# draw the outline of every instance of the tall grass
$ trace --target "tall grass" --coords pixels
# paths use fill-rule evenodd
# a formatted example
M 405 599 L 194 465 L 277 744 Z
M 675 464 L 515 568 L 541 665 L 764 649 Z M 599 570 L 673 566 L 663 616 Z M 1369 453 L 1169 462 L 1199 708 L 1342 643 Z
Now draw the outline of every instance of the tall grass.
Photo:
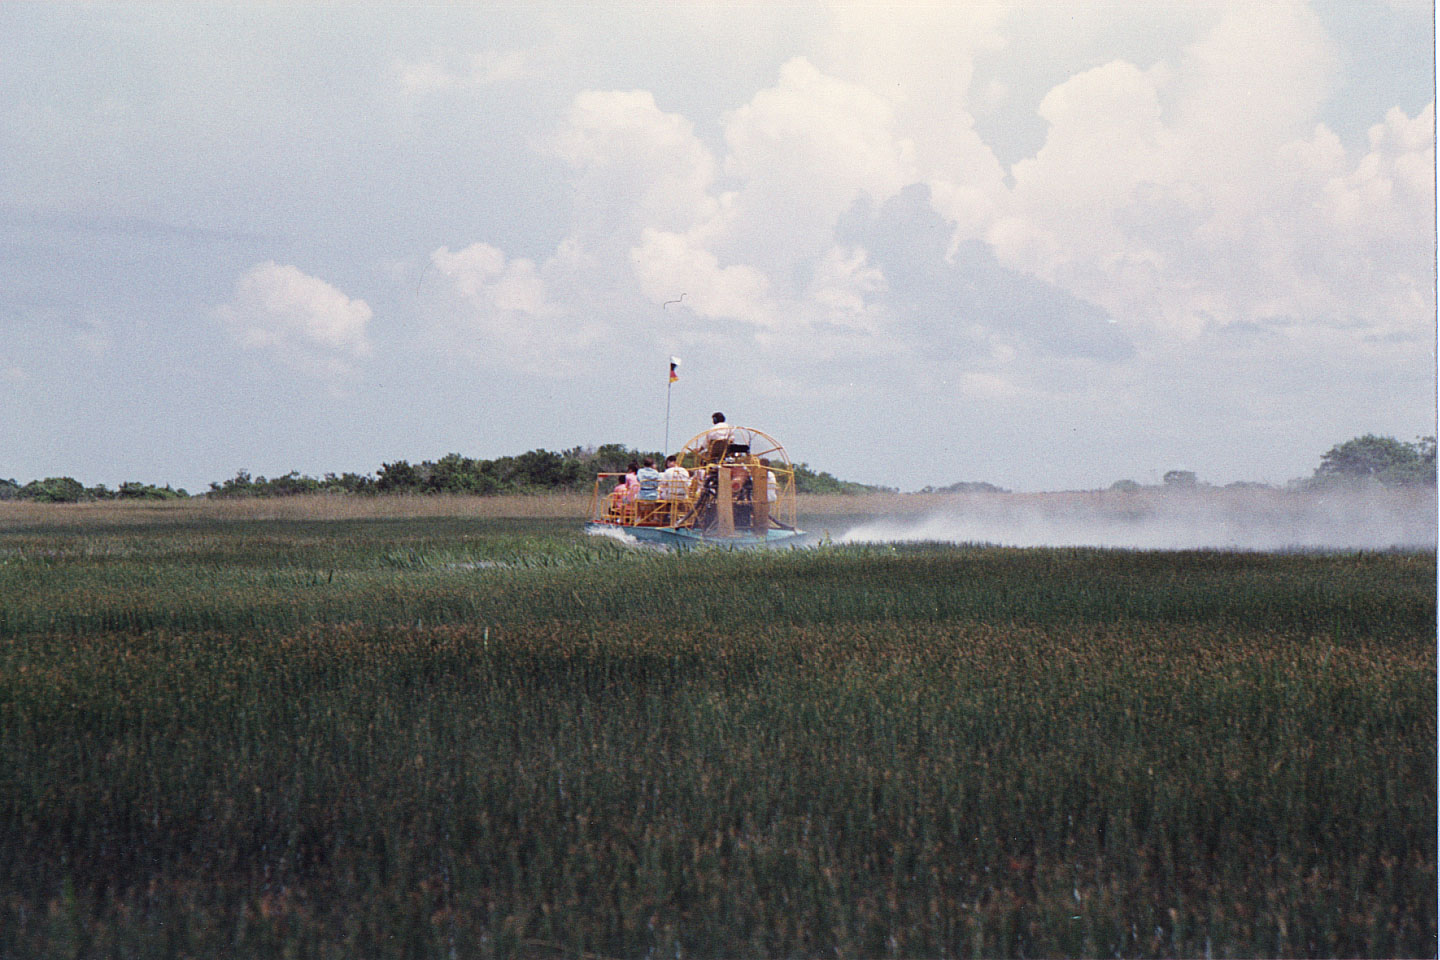
M 337 956 L 1431 955 L 1435 953 L 1435 563 L 1434 554 L 1294 555 L 860 547 L 759 554 L 658 554 L 576 534 L 571 523 L 452 515 L 263 519 L 200 513 L 182 520 L 29 524 L 0 535 L 0 956 L 310 955 Z
M 49 528 L 70 526 L 180 524 L 267 520 L 320 521 L 377 518 L 471 517 L 476 518 L 572 518 L 584 514 L 589 494 L 543 493 L 496 496 L 428 495 L 349 496 L 336 494 L 297 495 L 288 497 L 209 500 L 205 498 L 164 501 L 108 501 L 74 504 L 46 504 L 20 501 L 0 502 L 0 530 L 30 527 Z

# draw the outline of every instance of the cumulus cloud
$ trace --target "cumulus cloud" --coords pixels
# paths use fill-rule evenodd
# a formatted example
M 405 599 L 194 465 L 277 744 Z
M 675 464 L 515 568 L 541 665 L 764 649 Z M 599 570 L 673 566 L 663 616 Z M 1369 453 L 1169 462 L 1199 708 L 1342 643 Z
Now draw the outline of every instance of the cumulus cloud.
M 575 96 L 548 147 L 572 172 L 572 223 L 553 255 L 535 264 L 483 243 L 434 257 L 457 299 L 452 326 L 521 364 L 535 363 L 534 329 L 564 330 L 563 343 L 644 342 L 646 312 L 685 294 L 665 315 L 666 350 L 702 341 L 783 365 L 797 354 L 824 361 L 903 359 L 919 383 L 1000 400 L 1086 397 L 1092 408 L 1135 412 L 1156 399 L 1143 370 L 1210 371 L 1238 363 L 1273 379 L 1281 340 L 1294 358 L 1352 349 L 1382 367 L 1408 344 L 1433 338 L 1433 105 L 1414 117 L 1391 110 L 1358 154 L 1317 119 L 1337 77 L 1334 43 L 1305 3 L 1210 4 L 1184 20 L 1162 60 L 1115 58 L 1066 75 L 1035 102 L 1046 133 L 1040 147 L 1005 170 L 975 127 L 974 111 L 1018 106 L 1019 89 L 976 70 L 978 59 L 1006 48 L 1026 7 L 1000 3 L 909 8 L 904 17 L 866 5 L 836 5 L 822 35 L 730 110 L 696 118 L 661 109 L 647 90 L 589 90 Z M 1088 13 L 1091 44 L 1103 40 L 1104 19 Z M 697 134 L 696 122 L 719 124 L 708 140 Z
M 551 147 L 574 170 L 574 225 L 567 244 L 585 254 L 584 265 L 616 266 L 628 273 L 644 301 L 657 306 L 685 292 L 686 300 L 668 319 L 673 330 L 714 338 L 717 326 L 686 324 L 687 319 L 736 322 L 773 347 L 815 329 L 873 328 L 874 295 L 884 287 L 883 277 L 854 250 L 838 251 L 834 238 L 836 222 L 860 197 L 889 197 L 914 176 L 906 165 L 906 144 L 893 135 L 888 104 L 859 86 L 824 74 L 801 57 L 783 66 L 775 83 L 720 119 L 727 150 L 721 163 L 698 138 L 689 119 L 659 110 L 652 95 L 643 91 L 586 91 L 576 97 Z M 624 259 L 616 262 L 614 250 L 626 242 Z
M 891 105 L 865 88 L 821 72 L 803 57 L 784 64 L 775 86 L 760 91 L 748 102 L 723 118 L 727 153 L 723 170 L 739 184 L 715 218 L 699 230 L 709 248 L 726 262 L 752 262 L 773 273 L 786 274 L 798 263 L 823 254 L 830 247 L 837 219 L 862 195 L 882 202 L 916 179 L 911 141 L 897 137 Z
M 355 363 L 372 352 L 366 329 L 374 313 L 364 300 L 352 299 L 322 279 L 308 275 L 293 266 L 268 261 L 254 266 L 238 279 L 231 301 L 217 309 L 217 315 L 244 346 L 269 352 L 279 360 L 299 370 L 326 378 L 341 377 L 353 372 Z
M 776 320 L 776 308 L 769 298 L 768 281 L 764 273 L 744 263 L 721 266 L 716 256 L 685 234 L 648 229 L 630 253 L 632 265 L 644 293 L 650 300 L 659 302 L 676 296 L 678 291 L 687 295 L 683 307 L 702 317 L 736 319 L 760 326 L 768 326 Z
M 1388 327 L 1399 314 L 1415 329 L 1432 275 L 1428 238 L 1433 231 L 1433 107 L 1413 120 L 1396 110 L 1371 133 L 1371 153 L 1352 162 L 1336 136 L 1314 120 L 1333 77 L 1333 48 L 1312 11 L 1301 3 L 1237 5 L 1176 61 L 1144 67 L 1120 60 L 1077 74 L 1052 89 L 1038 107 L 1050 130 L 1042 149 L 1012 167 L 1014 186 L 985 236 L 1004 264 L 1053 282 L 1135 328 L 1194 339 L 1205 327 L 1288 318 L 1314 323 Z M 1391 250 L 1385 267 L 1364 245 L 1384 240 Z
M 428 307 L 440 348 L 448 354 L 476 362 L 532 372 L 561 369 L 596 355 L 592 349 L 604 340 L 608 326 L 586 309 L 603 297 L 603 279 L 594 262 L 570 242 L 563 243 L 554 255 L 539 264 L 526 258 L 511 258 L 495 246 L 479 241 L 455 252 L 444 246 L 431 253 L 430 264 L 445 282 L 427 285 Z M 551 285 L 561 288 L 561 296 L 552 296 Z
M 883 272 L 869 263 L 867 251 L 860 247 L 844 247 L 836 245 L 825 253 L 816 264 L 808 289 L 808 298 L 820 308 L 831 321 L 878 333 L 876 301 L 887 291 L 887 282 Z
M 1348 240 L 1363 242 L 1379 241 L 1398 235 L 1407 239 L 1418 239 L 1432 228 L 1435 203 L 1435 118 L 1433 102 L 1412 119 L 1397 107 L 1389 110 L 1383 122 L 1369 129 L 1369 150 L 1350 171 L 1338 169 L 1324 184 L 1324 209 L 1328 222 Z M 1315 138 L 1326 142 L 1330 168 L 1339 166 L 1333 147 L 1327 142 L 1334 138 L 1322 126 Z
M 575 173 L 575 229 L 585 238 L 597 238 L 606 242 L 637 237 L 643 229 L 682 230 L 713 214 L 718 204 L 710 192 L 715 178 L 715 163 L 708 149 L 697 139 L 691 122 L 678 114 L 661 112 L 650 91 L 584 91 L 576 96 L 551 146 Z
M 1005 83 L 992 77 L 977 94 L 973 89 L 976 56 L 1005 48 L 1004 24 L 1018 9 L 1015 4 L 998 2 L 906 6 L 904 16 L 896 16 L 894 8 L 883 5 L 849 3 L 833 5 L 830 25 L 817 47 L 817 64 L 827 73 L 860 86 L 886 103 L 895 138 L 905 144 L 912 172 L 906 182 L 922 182 L 930 188 L 932 202 L 955 224 L 959 238 L 974 237 L 985 226 L 1004 190 L 1004 171 L 990 148 L 975 130 L 974 114 L 992 109 L 1006 94 Z
M 451 279 L 457 291 L 464 296 L 484 305 L 490 313 L 516 314 L 538 316 L 546 312 L 544 286 L 537 274 L 533 262 L 524 259 L 508 260 L 499 249 L 484 243 L 476 243 L 453 253 L 446 246 L 432 253 L 432 262 L 443 275 Z
M 651 94 L 643 91 L 587 91 L 577 96 L 552 146 L 575 174 L 574 227 L 567 243 L 610 265 L 617 242 L 629 243 L 623 264 L 645 301 L 656 306 L 685 293 L 671 326 L 698 336 L 716 336 L 715 325 L 686 327 L 685 318 L 735 322 L 748 329 L 748 337 L 777 349 L 796 345 L 792 337 L 847 335 L 875 328 L 884 278 L 861 251 L 839 249 L 835 241 L 836 223 L 860 199 L 885 200 L 915 178 L 908 141 L 896 135 L 890 104 L 860 85 L 824 73 L 801 56 L 783 65 L 775 82 L 720 118 L 726 153 L 719 161 L 698 138 L 689 119 L 659 111 Z M 825 346 L 813 338 L 808 347 L 823 354 Z

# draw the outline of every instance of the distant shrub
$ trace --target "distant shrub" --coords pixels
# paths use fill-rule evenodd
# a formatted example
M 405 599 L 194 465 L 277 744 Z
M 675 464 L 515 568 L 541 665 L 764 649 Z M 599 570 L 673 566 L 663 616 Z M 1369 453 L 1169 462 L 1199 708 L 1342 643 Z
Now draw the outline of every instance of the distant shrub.
M 1009 493 L 1009 490 L 984 481 L 961 481 L 942 487 L 935 487 L 927 486 L 921 489 L 920 493 Z
M 19 498 L 39 502 L 62 503 L 72 503 L 90 499 L 85 487 L 78 481 L 69 477 L 58 477 L 30 482 L 19 490 Z
M 182 489 L 172 489 L 168 484 L 163 487 L 156 486 L 139 482 L 123 482 L 114 495 L 116 499 L 135 500 L 152 500 L 157 501 L 183 499 L 188 497 L 188 493 Z
M 849 481 L 843 481 L 824 471 L 815 471 L 804 463 L 798 463 L 793 466 L 796 493 L 815 494 L 861 494 L 887 492 L 893 492 L 892 488 L 870 485 Z
M 1321 484 L 1339 481 L 1373 481 L 1389 485 L 1436 484 L 1436 438 L 1423 436 L 1414 443 L 1404 443 L 1393 438 L 1367 434 L 1337 445 L 1322 456 L 1321 463 L 1314 472 L 1313 480 Z
M 263 476 L 253 477 L 242 468 L 235 477 L 222 483 L 211 483 L 210 498 L 277 497 L 320 492 L 323 486 L 319 480 L 292 471 L 282 476 L 270 479 Z

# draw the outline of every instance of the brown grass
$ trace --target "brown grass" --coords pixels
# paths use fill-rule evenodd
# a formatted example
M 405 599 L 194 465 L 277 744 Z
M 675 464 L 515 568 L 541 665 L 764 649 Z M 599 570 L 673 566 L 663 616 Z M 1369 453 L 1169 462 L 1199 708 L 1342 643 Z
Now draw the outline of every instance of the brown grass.
M 74 504 L 56 504 L 15 501 L 0 502 L 0 530 L 46 525 L 133 525 L 204 520 L 342 520 L 376 518 L 470 517 L 488 519 L 574 519 L 578 522 L 588 516 L 589 492 L 490 496 L 434 495 L 350 496 L 339 494 L 319 494 L 272 498 L 211 499 L 201 497 L 172 501 L 108 501 Z M 955 496 L 879 494 L 875 495 L 803 495 L 798 498 L 800 513 L 815 516 L 879 513 L 892 514 L 925 513 L 956 500 Z
M 220 499 L 197 498 L 174 501 L 111 501 L 76 504 L 49 504 L 13 501 L 0 503 L 0 530 L 49 524 L 139 525 L 169 522 L 184 523 L 199 520 L 339 520 L 379 518 L 465 517 L 486 518 L 584 518 L 589 502 L 589 494 L 561 493 L 494 496 L 354 496 L 321 494 L 278 498 Z
M 274 498 L 216 500 L 200 497 L 176 501 L 112 501 L 76 504 L 50 504 L 12 501 L 0 502 L 0 530 L 55 524 L 143 524 L 205 520 L 339 520 L 379 518 L 469 517 L 487 519 L 585 519 L 590 503 L 590 492 L 488 496 L 436 495 L 349 496 L 341 494 L 321 494 Z M 986 494 L 802 494 L 796 499 L 800 517 L 858 516 L 919 517 L 965 511 L 967 507 L 1042 506 L 1050 512 L 1077 508 L 1135 510 L 1188 501 L 1237 506 L 1244 504 L 1277 508 L 1303 501 L 1318 502 L 1355 495 L 1355 490 L 1300 492 L 1285 490 L 1202 488 L 1192 492 L 1148 488 L 1137 492 L 1097 491 Z M 1434 487 L 1388 488 L 1366 488 L 1365 494 L 1373 503 L 1396 510 L 1436 512 Z

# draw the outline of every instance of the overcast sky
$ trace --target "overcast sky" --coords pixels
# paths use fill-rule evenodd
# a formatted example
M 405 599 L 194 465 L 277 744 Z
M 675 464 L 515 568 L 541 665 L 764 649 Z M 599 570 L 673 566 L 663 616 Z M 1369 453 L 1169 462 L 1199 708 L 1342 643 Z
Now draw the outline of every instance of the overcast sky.
M 668 438 L 674 449 L 719 410 L 782 439 L 792 457 L 845 478 L 909 488 L 978 479 L 1021 490 L 1092 488 L 1184 468 L 1213 483 L 1308 476 L 1331 445 L 1369 431 L 1408 440 L 1436 431 L 1434 27 L 1430 2 L 1032 2 L 885 6 L 643 3 L 448 5 L 0 4 L 0 477 L 169 482 L 196 491 L 236 473 L 374 471 L 385 461 L 497 455 L 615 442 L 656 450 L 664 443 L 668 358 L 682 358 Z

